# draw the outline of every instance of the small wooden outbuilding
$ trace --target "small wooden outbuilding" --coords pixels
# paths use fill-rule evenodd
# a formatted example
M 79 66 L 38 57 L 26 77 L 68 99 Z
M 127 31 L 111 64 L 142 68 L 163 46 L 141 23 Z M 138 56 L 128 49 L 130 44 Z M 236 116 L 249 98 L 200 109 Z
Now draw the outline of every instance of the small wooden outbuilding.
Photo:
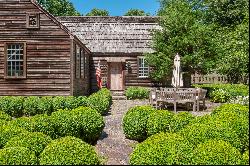
M 88 94 L 90 89 L 89 66 L 90 51 L 78 38 L 68 30 L 68 28 L 61 23 L 52 15 L 45 10 L 34 0 L 0 0 L 0 96 L 5 96 L 9 95 L 16 96 L 26 96 L 30 95 L 45 96 L 54 96 L 59 95 L 63 96 L 76 95 L 84 95 Z
M 151 48 L 152 35 L 151 34 L 152 30 L 161 28 L 157 23 L 158 17 L 144 16 L 128 16 L 106 17 L 97 16 L 91 17 L 81 16 L 79 17 L 58 17 L 58 20 L 64 25 L 84 43 L 90 50 L 92 54 L 90 64 L 91 88 L 94 92 L 97 88 L 95 70 L 99 61 L 100 61 L 101 65 L 103 85 L 112 90 L 123 90 L 129 86 L 144 86 L 148 87 L 154 85 L 154 83 L 149 77 L 149 67 L 145 61 L 144 53 L 148 53 L 153 51 Z

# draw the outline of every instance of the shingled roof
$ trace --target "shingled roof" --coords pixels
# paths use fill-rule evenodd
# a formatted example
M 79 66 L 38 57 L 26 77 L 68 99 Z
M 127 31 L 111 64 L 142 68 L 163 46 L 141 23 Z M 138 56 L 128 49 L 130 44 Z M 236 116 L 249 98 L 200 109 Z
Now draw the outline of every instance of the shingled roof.
M 108 17 L 94 16 L 90 17 L 82 16 L 77 17 L 73 16 L 68 16 L 66 17 L 57 17 L 57 19 L 71 31 L 75 35 L 94 53 L 140 53 L 151 52 L 153 51 L 150 46 L 152 39 L 151 31 L 154 29 L 158 29 L 160 28 L 157 22 L 158 17 L 146 16 L 126 16 Z

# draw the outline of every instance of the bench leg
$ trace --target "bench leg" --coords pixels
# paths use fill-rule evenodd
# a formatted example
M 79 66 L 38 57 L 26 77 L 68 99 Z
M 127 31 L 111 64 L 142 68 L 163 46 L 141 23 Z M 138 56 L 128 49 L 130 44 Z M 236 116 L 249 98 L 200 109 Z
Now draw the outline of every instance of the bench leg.
M 199 111 L 199 101 L 197 101 L 197 111 Z
M 205 110 L 205 98 L 203 101 L 203 110 Z

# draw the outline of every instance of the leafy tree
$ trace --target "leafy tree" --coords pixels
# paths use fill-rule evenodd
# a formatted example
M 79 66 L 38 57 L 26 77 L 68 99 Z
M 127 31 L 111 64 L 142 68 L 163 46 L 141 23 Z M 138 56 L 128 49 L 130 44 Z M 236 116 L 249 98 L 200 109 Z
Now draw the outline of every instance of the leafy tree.
M 163 82 L 167 81 L 165 79 L 170 77 L 172 73 L 174 56 L 178 53 L 181 57 L 181 64 L 183 71 L 187 71 L 192 72 L 196 71 L 201 72 L 209 72 L 215 65 L 214 61 L 215 51 L 214 49 L 215 47 L 212 41 L 213 37 L 212 35 L 213 25 L 207 25 L 203 22 L 202 18 L 201 9 L 194 9 L 194 4 L 188 2 L 188 0 L 164 0 L 161 8 L 159 12 L 160 18 L 159 22 L 161 29 L 154 31 L 152 47 L 155 53 L 146 54 L 146 59 L 150 66 L 154 67 L 154 71 L 150 75 L 154 80 Z
M 131 9 L 127 11 L 124 15 L 125 16 L 148 16 L 151 14 L 149 13 L 145 13 L 145 11 L 137 9 Z
M 80 14 L 74 7 L 72 3 L 67 0 L 38 0 L 38 4 L 39 2 L 47 11 L 56 16 L 80 16 Z
M 86 16 L 109 16 L 109 12 L 106 10 L 94 8 L 95 9 L 92 9 L 88 14 L 87 12 Z
M 242 77 L 246 76 L 249 72 L 248 68 L 249 64 L 249 10 L 248 12 L 249 2 L 246 0 L 226 0 L 222 1 L 211 1 L 207 4 L 208 8 L 207 21 L 216 25 L 213 32 L 217 32 L 216 38 L 215 42 L 216 42 L 218 57 L 216 71 L 227 76 L 232 83 L 236 83 L 242 80 Z

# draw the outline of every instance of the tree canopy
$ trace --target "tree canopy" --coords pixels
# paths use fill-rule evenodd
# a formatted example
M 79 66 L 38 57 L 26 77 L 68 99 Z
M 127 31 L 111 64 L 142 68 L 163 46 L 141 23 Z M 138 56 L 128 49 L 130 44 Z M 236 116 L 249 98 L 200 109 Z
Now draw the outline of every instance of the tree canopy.
M 38 3 L 42 5 L 46 10 L 55 16 L 80 16 L 80 14 L 74 7 L 72 3 L 67 0 L 38 0 Z
M 162 81 L 166 78 L 170 78 L 172 73 L 174 56 L 178 53 L 181 55 L 181 64 L 184 71 L 193 73 L 194 72 L 206 73 L 211 72 L 215 72 L 227 75 L 232 82 L 237 82 L 240 77 L 248 73 L 249 55 L 249 45 L 248 41 L 249 37 L 248 0 L 225 0 L 221 1 L 215 0 L 161 0 L 161 7 L 158 14 L 160 16 L 159 23 L 162 29 L 153 31 L 153 42 L 152 47 L 155 53 L 146 54 L 146 59 L 150 66 L 154 67 L 154 71 L 149 75 L 154 79 L 158 81 Z
M 95 9 L 92 9 L 88 14 L 87 12 L 86 16 L 109 16 L 109 12 L 107 10 L 94 8 Z
M 149 13 L 145 13 L 145 11 L 138 9 L 131 9 L 127 11 L 124 15 L 125 16 L 148 16 L 151 14 Z

